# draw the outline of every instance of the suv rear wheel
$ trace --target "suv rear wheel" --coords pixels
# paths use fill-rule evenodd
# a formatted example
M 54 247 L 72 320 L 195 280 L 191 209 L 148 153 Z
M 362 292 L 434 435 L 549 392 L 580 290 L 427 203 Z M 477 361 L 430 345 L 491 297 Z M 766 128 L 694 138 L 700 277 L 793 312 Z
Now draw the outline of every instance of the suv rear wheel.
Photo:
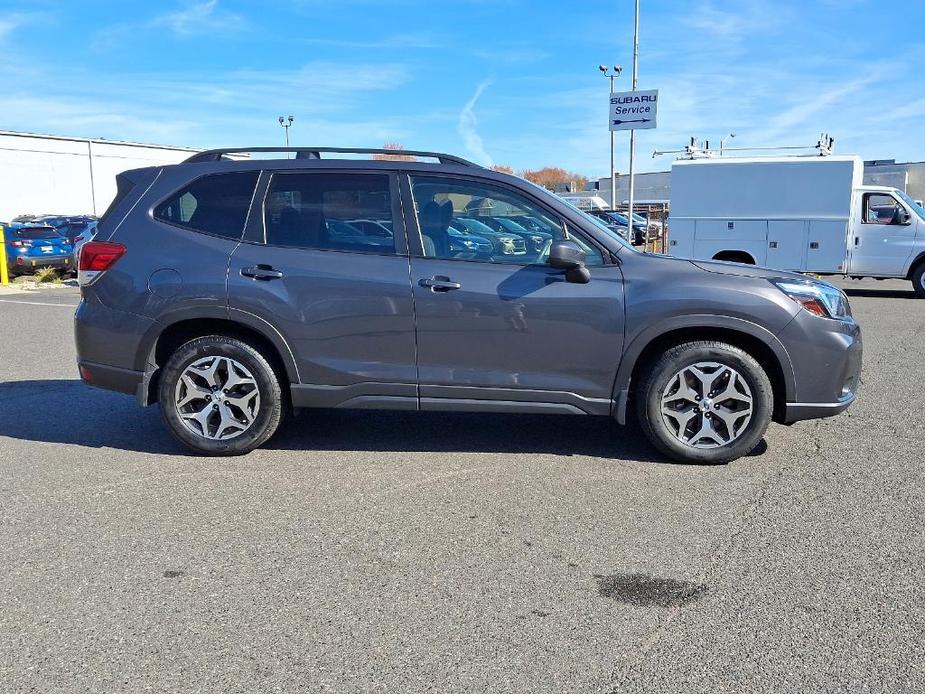
M 200 454 L 211 455 L 239 455 L 249 452 L 267 441 L 277 430 L 283 414 L 283 395 L 277 375 L 262 354 L 250 345 L 238 339 L 217 335 L 210 335 L 187 342 L 172 354 L 162 372 L 159 384 L 159 400 L 162 417 L 172 435 L 183 444 Z
M 674 460 L 698 463 L 725 463 L 750 453 L 759 442 L 769 426 L 773 408 L 772 388 L 768 376 L 754 358 L 739 348 L 722 342 L 700 341 L 681 344 L 668 350 L 650 366 L 643 375 L 636 404 L 637 412 L 643 431 L 656 448 Z

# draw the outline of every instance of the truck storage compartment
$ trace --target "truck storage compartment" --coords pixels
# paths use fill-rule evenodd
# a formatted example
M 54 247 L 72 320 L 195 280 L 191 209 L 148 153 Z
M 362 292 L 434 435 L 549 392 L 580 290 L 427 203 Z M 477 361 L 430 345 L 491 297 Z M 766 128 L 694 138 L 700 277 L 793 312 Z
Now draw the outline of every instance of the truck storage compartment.
M 766 247 L 767 243 L 768 223 L 762 220 L 741 220 L 697 219 L 695 225 L 693 257 L 700 259 L 713 259 L 722 254 L 746 254 L 756 265 L 764 265 L 767 257 Z

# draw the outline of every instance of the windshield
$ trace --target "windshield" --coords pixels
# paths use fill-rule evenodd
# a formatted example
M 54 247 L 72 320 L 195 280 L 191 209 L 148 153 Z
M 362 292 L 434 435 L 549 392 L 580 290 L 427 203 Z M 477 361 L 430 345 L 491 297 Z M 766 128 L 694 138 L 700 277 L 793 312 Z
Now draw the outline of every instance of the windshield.
M 634 212 L 633 217 L 635 223 L 639 223 L 646 224 L 647 220 L 643 217 L 640 215 Z
M 599 218 L 589 214 L 582 210 L 575 208 L 583 217 L 591 222 L 596 228 L 604 233 L 610 238 L 614 239 L 624 246 L 633 250 L 631 244 L 627 242 L 624 238 L 610 228 L 604 221 Z
M 901 191 L 897 191 L 897 193 L 902 200 L 923 220 L 925 220 L 925 208 L 918 204 L 905 193 Z

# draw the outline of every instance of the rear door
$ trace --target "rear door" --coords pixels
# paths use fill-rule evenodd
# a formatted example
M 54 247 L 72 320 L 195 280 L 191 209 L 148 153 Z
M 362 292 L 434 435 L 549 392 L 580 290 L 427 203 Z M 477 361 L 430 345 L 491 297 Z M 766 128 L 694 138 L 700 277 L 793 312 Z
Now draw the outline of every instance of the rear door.
M 300 170 L 263 174 L 244 240 L 232 255 L 229 271 L 229 309 L 254 315 L 277 330 L 293 354 L 301 386 L 293 389 L 296 404 L 307 406 L 357 406 L 373 403 L 416 408 L 414 323 L 408 259 L 395 175 L 387 171 Z
M 605 262 L 601 249 L 533 197 L 516 188 L 473 176 L 413 176 L 403 180 L 411 256 L 411 271 L 416 313 L 421 409 L 448 409 L 497 408 L 609 414 L 615 373 L 622 353 L 624 330 L 623 281 L 619 266 Z M 538 221 L 550 238 L 573 240 L 585 248 L 592 281 L 586 284 L 566 282 L 562 271 L 545 264 L 544 250 L 499 243 L 490 254 L 478 257 L 453 249 L 447 242 L 447 231 L 455 219 L 511 218 L 524 215 Z

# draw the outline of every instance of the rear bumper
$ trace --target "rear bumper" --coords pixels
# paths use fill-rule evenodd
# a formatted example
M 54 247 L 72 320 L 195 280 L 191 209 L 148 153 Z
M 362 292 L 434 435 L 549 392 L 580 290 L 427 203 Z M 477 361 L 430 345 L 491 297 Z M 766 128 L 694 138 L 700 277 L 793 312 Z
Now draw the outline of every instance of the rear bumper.
M 29 271 L 36 270 L 43 267 L 53 267 L 57 268 L 74 266 L 74 257 L 70 254 L 65 256 L 50 256 L 46 257 L 42 256 L 15 256 L 9 263 L 10 268 L 15 271 Z
M 145 372 L 139 369 L 144 363 L 136 363 L 141 338 L 153 323 L 150 319 L 130 313 L 108 309 L 92 293 L 84 296 L 75 313 L 74 334 L 80 378 L 89 385 L 135 395 L 141 403 L 147 401 L 138 394 L 145 394 Z
M 78 368 L 81 379 L 84 383 L 96 387 L 138 396 L 138 390 L 144 381 L 144 373 L 132 370 L 84 361 L 78 361 Z

